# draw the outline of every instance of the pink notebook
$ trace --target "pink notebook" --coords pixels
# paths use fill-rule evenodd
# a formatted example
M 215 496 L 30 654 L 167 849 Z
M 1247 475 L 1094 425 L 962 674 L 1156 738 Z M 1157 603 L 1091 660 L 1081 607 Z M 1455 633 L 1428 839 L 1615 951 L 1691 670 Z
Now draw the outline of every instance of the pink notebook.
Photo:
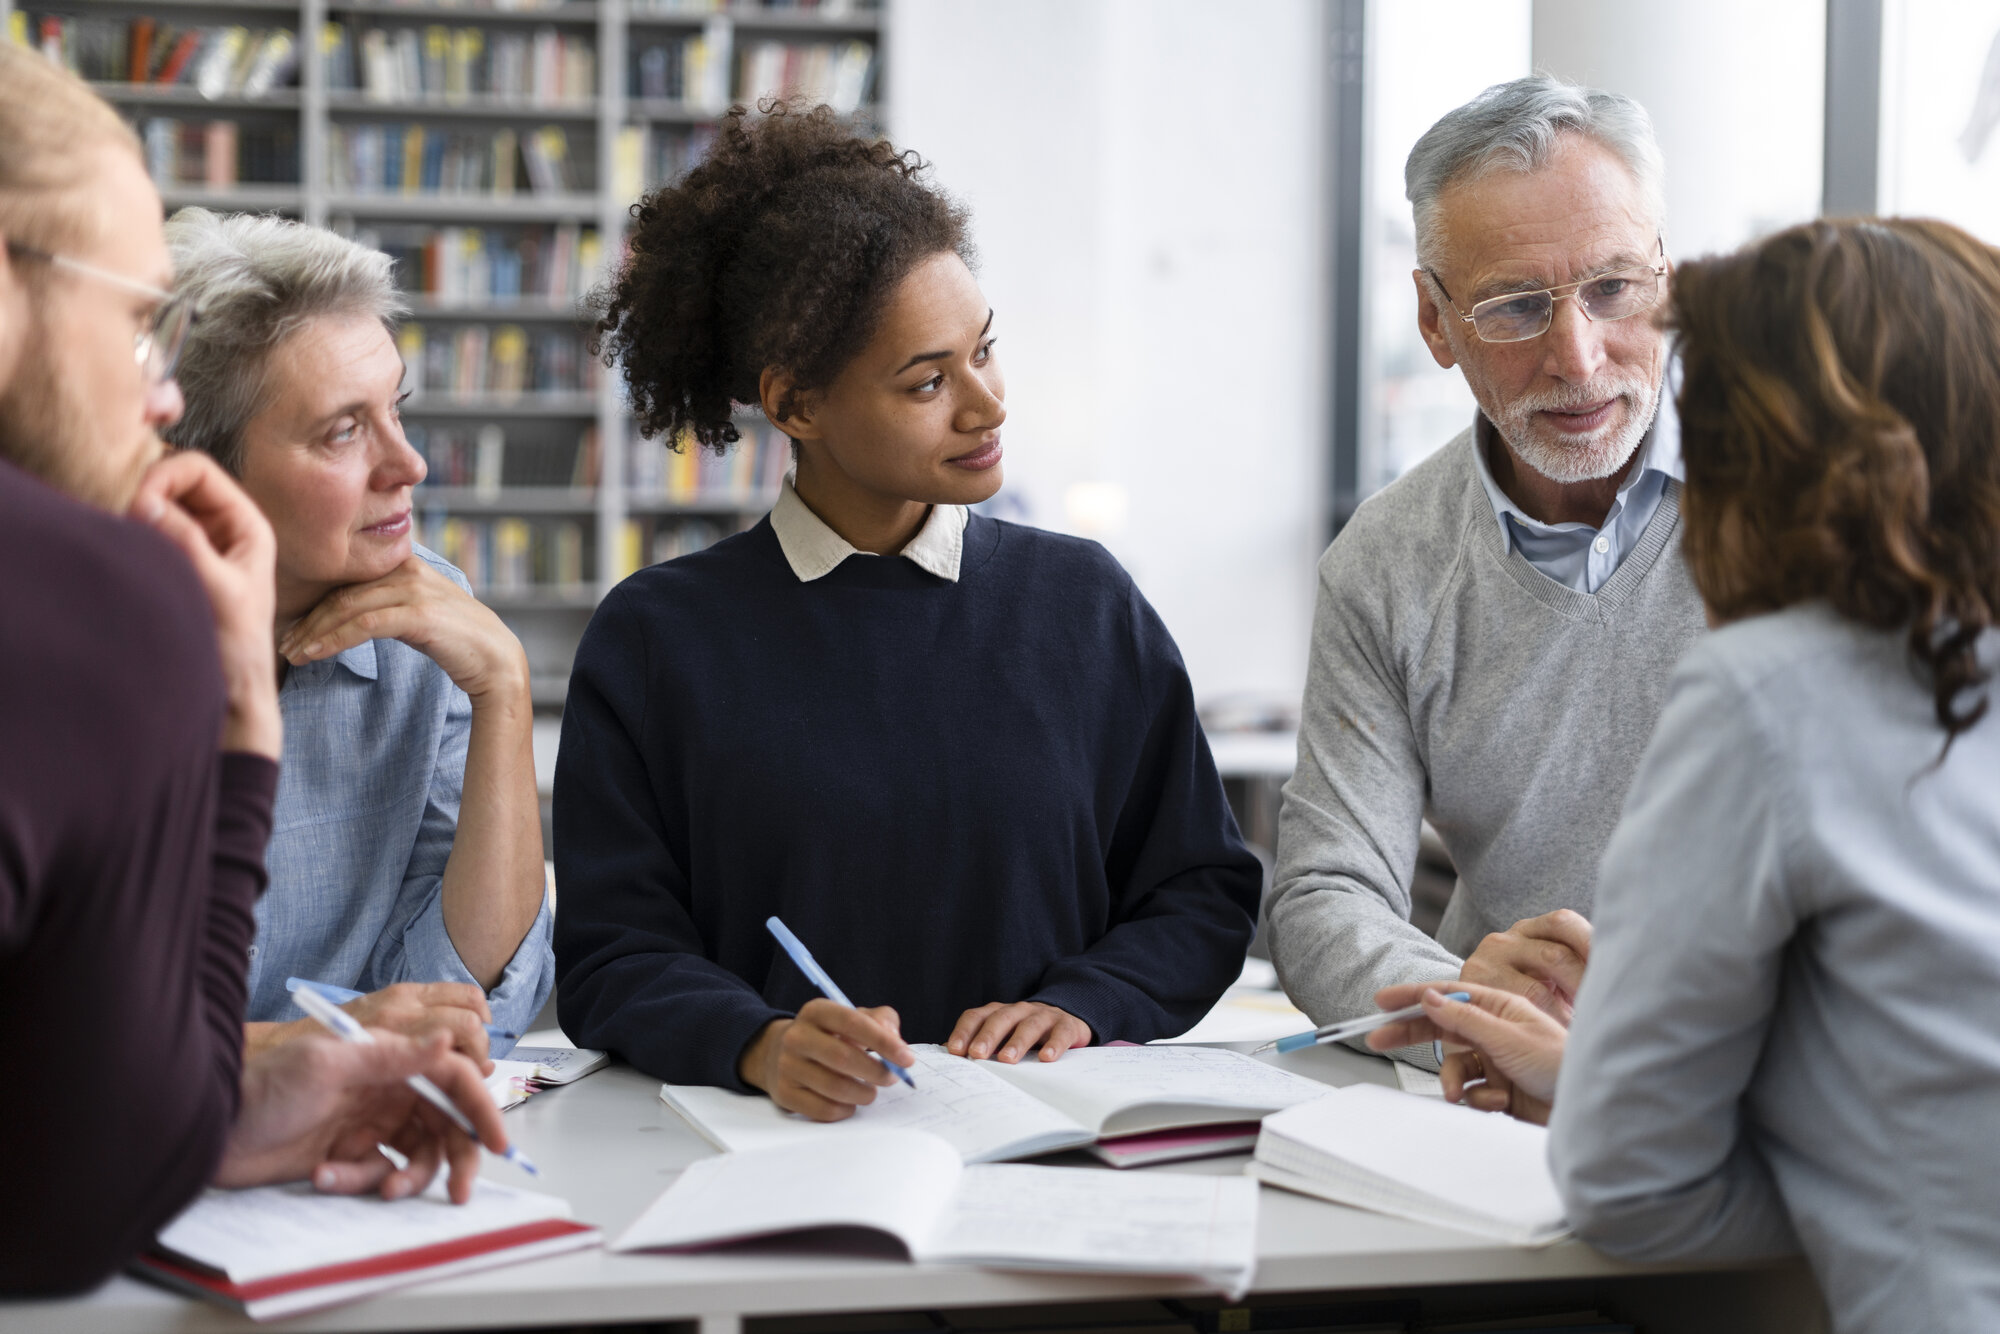
M 1260 1122 L 1247 1121 L 1167 1130 L 1100 1139 L 1085 1149 L 1114 1168 L 1126 1168 L 1252 1151 L 1258 1139 Z

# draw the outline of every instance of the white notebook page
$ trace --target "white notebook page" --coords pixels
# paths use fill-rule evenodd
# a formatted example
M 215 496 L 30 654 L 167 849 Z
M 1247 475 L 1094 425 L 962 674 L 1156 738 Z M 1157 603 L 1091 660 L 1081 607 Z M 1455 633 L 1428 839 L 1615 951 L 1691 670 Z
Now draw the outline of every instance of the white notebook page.
M 819 1123 L 781 1111 L 769 1098 L 704 1086 L 663 1085 L 661 1096 L 713 1142 L 728 1150 L 740 1151 L 872 1130 L 922 1130 L 948 1141 L 967 1163 L 1019 1155 L 1028 1144 L 1033 1152 L 1091 1142 L 1095 1135 L 1061 1113 L 990 1074 L 990 1063 L 975 1063 L 953 1056 L 936 1046 L 916 1045 L 913 1089 L 899 1082 L 878 1090 L 875 1101 L 841 1122 Z
M 1110 1171 L 1011 1164 L 967 1167 L 951 1203 L 922 1249 L 922 1258 L 993 1266 L 1182 1274 L 1209 1277 L 1231 1290 L 1247 1286 L 1255 1263 L 1257 1185 L 1247 1178 Z
M 1221 1119 L 1246 1119 L 1315 1099 L 1331 1091 L 1328 1086 L 1225 1049 L 1175 1046 L 1090 1047 L 1068 1052 L 1056 1061 L 1025 1060 L 1015 1067 L 982 1061 L 982 1067 L 1058 1109 L 1097 1133 L 1107 1133 L 1107 1125 L 1123 1110 L 1147 1105 L 1225 1110 L 1243 1115 Z M 1117 1126 L 1109 1133 L 1131 1133 L 1134 1127 Z
M 1517 1229 L 1539 1232 L 1561 1228 L 1564 1209 L 1546 1162 L 1547 1134 L 1545 1127 L 1367 1083 L 1341 1089 L 1326 1098 L 1279 1113 L 1266 1121 L 1261 1134 L 1289 1142 L 1293 1149 L 1268 1159 L 1303 1175 L 1315 1176 L 1313 1157 L 1333 1160 L 1387 1184 L 1381 1205 L 1360 1197 L 1348 1201 L 1364 1207 L 1384 1207 L 1396 1198 L 1427 1197 L 1444 1203 L 1452 1211 L 1495 1219 Z M 1341 1174 L 1351 1186 L 1366 1186 L 1349 1172 Z M 1267 1159 L 1267 1150 L 1260 1141 L 1258 1159 Z
M 832 1153 L 824 1142 L 797 1142 L 753 1152 L 731 1153 L 696 1161 L 608 1248 L 617 1252 L 747 1239 L 798 1230 L 835 1226 L 872 1227 L 899 1239 L 914 1253 L 946 1205 L 963 1169 L 951 1147 L 935 1137 L 894 1132 L 850 1134 Z
M 446 1174 L 441 1171 L 424 1193 L 391 1203 L 374 1195 L 352 1196 L 322 1195 L 307 1182 L 237 1190 L 208 1189 L 158 1235 L 160 1245 L 242 1282 L 401 1251 L 570 1215 L 567 1200 L 479 1179 L 467 1204 L 453 1205 L 445 1192 Z

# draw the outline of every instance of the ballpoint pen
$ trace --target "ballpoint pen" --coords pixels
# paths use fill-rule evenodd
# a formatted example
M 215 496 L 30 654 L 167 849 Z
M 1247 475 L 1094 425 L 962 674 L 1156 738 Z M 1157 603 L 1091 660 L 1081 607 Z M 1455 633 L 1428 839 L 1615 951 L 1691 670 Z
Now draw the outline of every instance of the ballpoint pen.
M 1323 1026 L 1315 1030 L 1278 1039 L 1253 1049 L 1252 1055 L 1273 1049 L 1283 1053 L 1311 1046 L 1344 1040 L 1367 1033 L 1394 1023 L 1423 1016 L 1423 1005 L 1419 1003 L 1401 1009 Z M 1462 991 L 1447 993 L 1447 999 L 1463 1002 L 1470 1001 L 1470 994 Z
M 328 983 L 294 976 L 286 979 L 285 985 L 288 992 L 296 993 L 302 988 L 310 988 L 334 1003 L 340 1005 L 360 998 L 366 993 Z M 520 1039 L 520 1034 L 488 1023 L 482 1025 L 490 1038 L 514 1041 Z
M 292 991 L 294 1003 L 344 1041 L 372 1045 L 375 1037 L 354 1018 L 309 985 Z M 420 1074 L 411 1074 L 405 1081 L 413 1091 L 437 1109 L 477 1142 L 479 1135 L 469 1120 L 431 1080 Z M 502 1156 L 531 1175 L 539 1176 L 539 1170 L 517 1146 L 510 1145 Z
M 828 998 L 838 1004 L 851 1009 L 856 1008 L 839 987 L 814 959 L 804 945 L 774 914 L 767 919 L 766 926 L 788 955 L 814 985 Z M 878 1053 L 870 1053 L 888 1070 L 910 1087 L 916 1087 L 909 1071 Z

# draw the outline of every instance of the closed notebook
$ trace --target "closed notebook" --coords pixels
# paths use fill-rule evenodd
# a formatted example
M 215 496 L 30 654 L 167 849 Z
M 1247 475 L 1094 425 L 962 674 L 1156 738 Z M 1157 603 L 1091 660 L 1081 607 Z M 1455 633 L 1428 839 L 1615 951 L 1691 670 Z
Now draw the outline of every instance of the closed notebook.
M 1247 1172 L 1265 1183 L 1368 1210 L 1477 1233 L 1522 1245 L 1543 1245 L 1567 1235 L 1564 1210 L 1546 1163 L 1547 1129 L 1506 1117 L 1366 1083 L 1336 1090 L 1324 1098 L 1266 1117 Z
M 864 1229 L 892 1237 L 917 1261 L 1011 1269 L 1195 1276 L 1235 1295 L 1247 1289 L 1255 1264 L 1257 1187 L 1246 1178 L 997 1164 L 964 1166 L 951 1144 L 915 1130 L 851 1133 L 832 1154 L 819 1143 L 802 1142 L 697 1160 L 610 1246 L 610 1250 L 687 1249 L 831 1228 Z
M 914 1089 L 899 1083 L 879 1090 L 874 1101 L 843 1122 L 820 1124 L 781 1111 L 769 1099 L 706 1086 L 664 1085 L 660 1096 L 706 1139 L 724 1150 L 745 1150 L 875 1130 L 922 1130 L 948 1141 L 968 1163 L 1001 1161 L 1094 1144 L 1097 1140 L 1195 1126 L 1243 1122 L 1326 1095 L 1330 1087 L 1230 1051 L 1210 1048 L 1158 1046 L 1094 1047 L 1070 1051 L 1054 1062 L 1024 1061 L 1017 1065 L 961 1059 L 935 1046 L 915 1046 Z
M 322 1195 L 305 1182 L 233 1191 L 208 1189 L 160 1233 L 152 1250 L 134 1262 L 136 1272 L 182 1291 L 237 1309 L 260 1321 L 347 1302 L 396 1287 L 584 1248 L 600 1241 L 598 1230 L 571 1220 L 566 1200 L 480 1179 L 466 1205 L 450 1203 L 442 1172 L 424 1193 L 391 1203 L 374 1196 Z

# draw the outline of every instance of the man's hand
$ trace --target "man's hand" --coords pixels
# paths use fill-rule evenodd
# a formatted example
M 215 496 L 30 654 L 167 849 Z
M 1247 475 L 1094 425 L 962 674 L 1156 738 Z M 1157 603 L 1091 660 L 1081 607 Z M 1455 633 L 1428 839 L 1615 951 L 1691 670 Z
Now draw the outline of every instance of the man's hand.
M 990 1056 L 1005 1063 L 1016 1063 L 1039 1042 L 1041 1061 L 1054 1061 L 1071 1048 L 1089 1046 L 1093 1038 L 1088 1024 L 1055 1006 L 1034 1002 L 1019 1002 L 1011 1004 L 991 1003 L 963 1012 L 946 1044 L 950 1053 L 976 1060 Z
M 152 466 L 141 480 L 129 512 L 161 532 L 187 555 L 209 597 L 215 621 L 228 702 L 222 749 L 281 758 L 282 726 L 277 700 L 276 666 L 270 647 L 275 614 L 275 540 L 269 523 L 243 490 L 207 455 L 191 451 L 172 454 Z
M 372 1190 L 393 1201 L 425 1189 L 441 1162 L 449 1161 L 451 1199 L 464 1204 L 479 1170 L 479 1146 L 404 1083 L 409 1074 L 426 1074 L 468 1118 L 488 1149 L 504 1153 L 508 1143 L 497 1108 L 473 1064 L 453 1051 L 442 1032 L 420 1042 L 394 1033 L 376 1031 L 374 1044 L 345 1043 L 323 1033 L 281 1043 L 246 1061 L 242 1079 L 242 1104 L 214 1179 L 216 1186 L 236 1188 L 308 1178 L 324 1193 L 356 1194 Z M 407 1167 L 397 1169 L 376 1144 L 387 1144 L 409 1159 Z
M 345 586 L 329 594 L 280 637 L 278 653 L 295 666 L 328 658 L 371 639 L 397 639 L 433 659 L 477 705 L 492 700 L 527 701 L 529 684 L 526 656 L 519 642 L 498 616 L 414 553 L 390 573 L 366 583 Z
M 808 1002 L 794 1019 L 772 1020 L 746 1048 L 739 1062 L 740 1078 L 767 1093 L 778 1106 L 818 1121 L 837 1121 L 851 1116 L 857 1106 L 873 1103 L 876 1088 L 894 1083 L 897 1078 L 868 1053 L 875 1052 L 897 1064 L 910 1067 L 916 1058 L 900 1037 L 899 1016 L 889 1006 L 854 1010 L 822 998 Z
M 1574 999 L 1582 981 L 1591 947 L 1592 927 L 1584 917 L 1566 908 L 1517 922 L 1507 932 L 1488 934 L 1462 966 L 1460 980 L 1519 994 L 1566 1027 L 1570 1022 Z
M 1424 1016 L 1386 1026 L 1368 1035 L 1367 1045 L 1376 1052 L 1441 1038 L 1466 1047 L 1448 1055 L 1440 1072 L 1446 1098 L 1487 1111 L 1504 1111 L 1522 1120 L 1546 1124 L 1567 1037 L 1565 1027 L 1518 993 L 1462 982 L 1400 984 L 1380 990 L 1374 999 L 1386 1011 L 1422 1002 Z M 1443 993 L 1446 987 L 1470 993 L 1470 1002 L 1453 1001 Z
M 454 1047 L 476 1065 L 483 1076 L 493 1071 L 484 1024 L 491 1022 L 490 1008 L 480 988 L 466 983 L 398 983 L 345 1003 L 342 1007 L 366 1027 L 400 1033 L 419 1040 L 439 1031 L 446 1034 Z M 325 1031 L 314 1021 L 308 1018 L 287 1022 L 246 1024 L 246 1057 L 254 1057 L 280 1043 Z

